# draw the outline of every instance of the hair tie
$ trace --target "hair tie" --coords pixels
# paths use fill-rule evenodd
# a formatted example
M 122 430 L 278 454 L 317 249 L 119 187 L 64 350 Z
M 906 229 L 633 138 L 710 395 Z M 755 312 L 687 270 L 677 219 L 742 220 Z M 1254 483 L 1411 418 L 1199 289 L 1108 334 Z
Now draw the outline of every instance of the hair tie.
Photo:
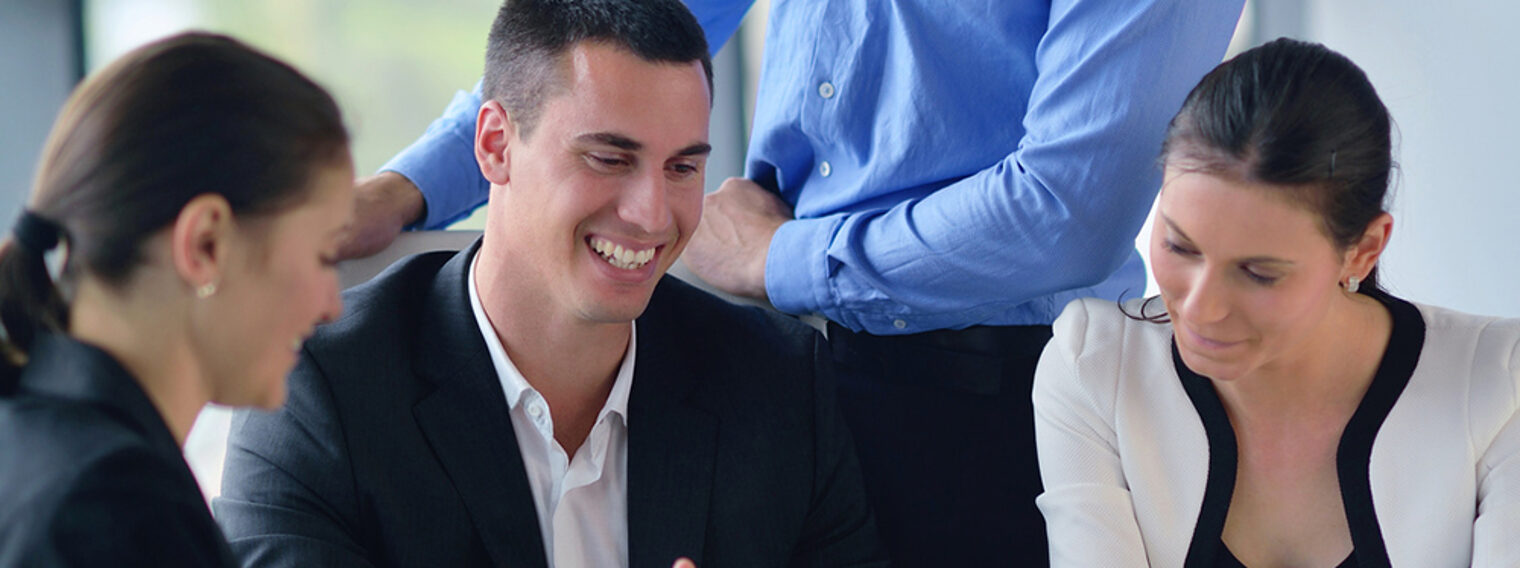
M 62 227 L 56 223 L 40 216 L 29 210 L 24 210 L 12 229 L 15 241 L 32 252 L 40 255 L 49 251 L 59 244 Z

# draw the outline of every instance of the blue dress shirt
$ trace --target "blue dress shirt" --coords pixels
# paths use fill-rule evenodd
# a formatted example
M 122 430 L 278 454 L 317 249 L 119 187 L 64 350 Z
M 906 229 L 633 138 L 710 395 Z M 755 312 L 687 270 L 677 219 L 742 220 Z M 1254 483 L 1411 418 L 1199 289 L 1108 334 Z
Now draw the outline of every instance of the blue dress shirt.
M 745 175 L 793 204 L 796 217 L 774 235 L 766 265 L 766 289 L 773 306 L 790 313 L 818 313 L 848 328 L 879 334 L 897 334 L 978 325 L 1049 324 L 1070 299 L 1093 296 L 1115 300 L 1144 294 L 1144 267 L 1132 244 L 1160 184 L 1157 156 L 1167 123 L 1198 78 L 1219 62 L 1241 11 L 1243 0 L 774 0 L 772 6 Z M 445 226 L 484 202 L 489 188 L 478 172 L 472 149 L 478 90 L 459 94 L 423 137 L 381 169 L 401 172 L 423 190 L 427 204 L 426 229 Z M 748 1 L 687 0 L 716 49 L 733 33 L 749 6 Z

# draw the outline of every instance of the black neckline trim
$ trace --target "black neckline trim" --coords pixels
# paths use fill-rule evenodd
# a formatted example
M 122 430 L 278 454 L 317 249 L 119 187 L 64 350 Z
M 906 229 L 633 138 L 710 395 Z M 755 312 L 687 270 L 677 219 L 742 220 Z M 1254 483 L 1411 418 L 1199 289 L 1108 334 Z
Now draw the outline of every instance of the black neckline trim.
M 1410 303 L 1378 291 L 1364 293 L 1379 301 L 1390 311 L 1392 327 L 1388 344 L 1367 392 L 1345 428 L 1337 449 L 1337 475 L 1353 543 L 1355 566 L 1368 567 L 1390 566 L 1390 562 L 1374 507 L 1368 470 L 1372 446 L 1378 431 L 1410 380 L 1424 344 L 1426 327 L 1418 309 Z M 1211 381 L 1188 368 L 1181 358 L 1174 337 L 1171 346 L 1175 370 L 1204 427 L 1209 447 L 1209 466 L 1204 496 L 1184 565 L 1188 568 L 1207 568 L 1215 565 L 1222 548 L 1222 532 L 1234 488 L 1238 456 L 1233 428 Z

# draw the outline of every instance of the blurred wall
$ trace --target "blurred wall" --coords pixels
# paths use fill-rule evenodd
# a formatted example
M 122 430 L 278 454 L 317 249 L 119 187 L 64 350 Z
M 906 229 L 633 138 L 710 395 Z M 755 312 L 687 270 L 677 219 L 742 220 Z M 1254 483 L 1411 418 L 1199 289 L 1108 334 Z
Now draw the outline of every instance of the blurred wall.
M 82 69 L 79 34 L 79 3 L 74 1 L 46 0 L 0 0 L 0 227 L 8 230 L 29 192 L 36 162 L 53 119 L 80 75 Z
M 1520 178 L 1512 168 L 1520 156 L 1520 70 L 1516 26 L 1520 21 L 1520 3 L 1479 0 L 1432 2 L 1425 0 L 1273 0 L 1298 7 L 1301 13 L 1272 20 L 1286 27 L 1276 30 L 1263 26 L 1264 39 L 1286 34 L 1320 42 L 1350 57 L 1366 70 L 1397 124 L 1396 157 L 1402 173 L 1394 188 L 1392 210 L 1395 220 L 1394 236 L 1382 263 L 1383 278 L 1392 291 L 1409 299 L 1484 314 L 1520 317 Z

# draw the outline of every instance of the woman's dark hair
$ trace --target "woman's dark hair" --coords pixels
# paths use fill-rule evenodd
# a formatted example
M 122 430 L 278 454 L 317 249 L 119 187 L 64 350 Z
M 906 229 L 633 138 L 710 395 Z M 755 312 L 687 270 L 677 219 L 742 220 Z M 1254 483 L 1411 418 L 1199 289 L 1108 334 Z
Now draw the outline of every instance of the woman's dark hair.
M 1372 221 L 1383 213 L 1392 173 L 1391 117 L 1365 73 L 1346 57 L 1319 44 L 1281 38 L 1244 52 L 1216 67 L 1190 92 L 1177 115 L 1169 123 L 1160 158 L 1165 166 L 1260 183 L 1281 191 L 1284 197 L 1316 214 L 1332 243 L 1342 250 L 1355 244 Z M 1362 290 L 1380 291 L 1375 268 L 1361 283 Z
M 220 194 L 239 218 L 260 218 L 290 209 L 306 200 L 310 179 L 321 167 L 347 160 L 348 136 L 336 103 L 323 89 L 291 67 L 230 38 L 206 33 L 185 33 L 135 49 L 86 79 L 65 103 L 46 143 L 27 208 L 15 234 L 54 231 L 68 252 L 58 283 L 52 281 L 34 236 L 29 247 L 12 238 L 0 246 L 0 318 L 5 334 L 0 372 L 0 393 L 10 390 L 38 330 L 67 331 L 68 306 L 57 284 L 69 285 L 83 272 L 109 286 L 123 286 L 144 258 L 142 244 L 150 236 L 171 224 L 190 200 L 202 194 Z

